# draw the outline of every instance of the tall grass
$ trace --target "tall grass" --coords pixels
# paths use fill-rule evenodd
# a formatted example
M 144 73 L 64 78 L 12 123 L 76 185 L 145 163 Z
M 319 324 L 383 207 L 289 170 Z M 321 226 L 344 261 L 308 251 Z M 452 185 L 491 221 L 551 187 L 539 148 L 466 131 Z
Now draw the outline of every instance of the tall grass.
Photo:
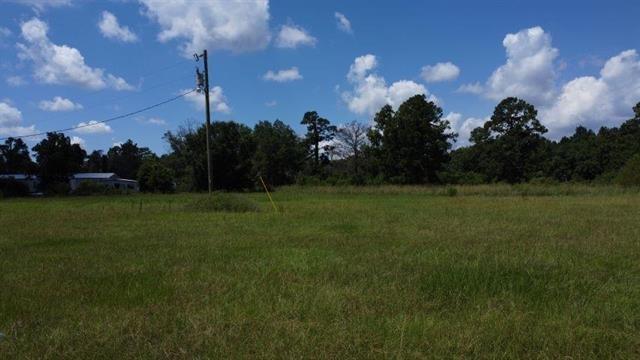
M 284 213 L 252 212 L 184 211 L 186 205 L 207 196 L 202 194 L 153 195 L 0 200 L 0 334 L 0 359 L 37 358 L 590 358 L 637 358 L 640 353 L 640 193 L 614 188 L 582 188 L 524 193 L 516 187 L 502 185 L 491 187 L 457 187 L 454 197 L 446 187 L 284 188 L 272 193 Z M 270 204 L 262 193 L 244 195 L 266 210 Z
M 457 195 L 470 196 L 569 196 L 580 195 L 597 196 L 630 195 L 640 194 L 640 187 L 626 187 L 614 185 L 567 184 L 525 184 L 498 184 L 476 185 L 449 185 L 445 186 L 427 185 L 397 185 L 363 186 L 294 186 L 284 187 L 279 190 L 285 192 L 310 194 L 317 193 L 346 194 L 412 194 L 444 196 L 451 196 L 451 192 L 455 191 Z

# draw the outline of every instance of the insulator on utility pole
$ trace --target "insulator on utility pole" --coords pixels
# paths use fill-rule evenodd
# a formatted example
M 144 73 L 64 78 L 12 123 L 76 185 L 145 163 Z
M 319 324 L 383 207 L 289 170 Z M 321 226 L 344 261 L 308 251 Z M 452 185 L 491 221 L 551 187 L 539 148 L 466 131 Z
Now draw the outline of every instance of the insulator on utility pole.
M 196 85 L 199 93 L 201 93 L 204 91 L 205 83 L 204 74 L 200 72 L 198 68 L 196 66 Z

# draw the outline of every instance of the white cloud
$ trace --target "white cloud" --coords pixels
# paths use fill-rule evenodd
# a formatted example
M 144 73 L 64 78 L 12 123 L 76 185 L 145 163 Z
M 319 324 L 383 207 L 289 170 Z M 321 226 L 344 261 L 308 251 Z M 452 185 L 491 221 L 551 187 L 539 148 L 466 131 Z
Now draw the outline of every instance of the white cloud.
M 357 81 L 363 79 L 366 74 L 367 73 L 372 70 L 378 65 L 377 60 L 375 56 L 371 54 L 367 54 L 356 58 L 351 66 L 346 78 L 350 81 Z
M 121 26 L 118 21 L 115 15 L 107 11 L 103 11 L 101 20 L 98 24 L 100 31 L 106 38 L 113 39 L 123 42 L 136 42 L 138 39 L 137 35 L 130 30 L 127 26 Z
M 540 113 L 543 124 L 549 128 L 551 135 L 562 135 L 561 132 L 571 131 L 578 125 L 597 127 L 605 125 L 616 125 L 620 122 L 630 117 L 634 105 L 640 101 L 640 61 L 636 50 L 627 50 L 609 59 L 602 68 L 599 77 L 590 76 L 580 77 L 572 80 L 563 86 L 557 99 L 548 107 L 543 108 Z
M 514 34 L 507 34 L 503 41 L 507 54 L 507 62 L 494 71 L 488 80 L 486 86 L 486 96 L 497 101 L 510 96 L 520 97 L 536 105 L 543 105 L 552 100 L 555 95 L 555 87 L 556 71 L 554 62 L 558 55 L 558 50 L 551 45 L 551 36 L 540 27 L 533 27 Z
M 11 36 L 12 33 L 11 30 L 5 27 L 0 27 L 0 38 L 4 37 L 8 37 Z
M 280 30 L 276 39 L 276 46 L 280 48 L 296 48 L 303 45 L 313 46 L 317 43 L 317 39 L 309 34 L 306 30 L 300 27 L 293 24 L 291 25 L 283 25 Z
M 57 45 L 51 42 L 47 35 L 48 31 L 48 24 L 34 17 L 21 25 L 22 36 L 28 44 L 18 44 L 19 52 L 19 58 L 23 60 L 32 60 L 34 67 L 34 77 L 41 82 L 48 84 L 61 84 L 76 85 L 95 90 L 111 87 L 117 90 L 130 90 L 134 88 L 123 79 L 106 73 L 103 69 L 93 68 L 87 65 L 83 56 L 77 49 L 66 45 Z
M 18 126 L 22 120 L 22 115 L 21 111 L 5 102 L 0 102 L 0 126 L 5 127 Z
M 150 124 L 157 125 L 165 125 L 167 124 L 165 120 L 160 118 L 154 117 L 150 118 L 146 121 Z
M 461 85 L 457 90 L 457 92 L 466 93 L 476 94 L 480 94 L 484 91 L 484 87 L 478 82 L 474 83 Z
M 42 10 L 48 7 L 54 7 L 67 6 L 71 5 L 71 0 L 9 0 L 13 2 L 34 7 L 35 9 Z
M 26 127 L 22 126 L 22 114 L 20 110 L 12 106 L 7 101 L 2 101 L 0 104 L 0 135 L 7 136 L 21 136 L 37 132 L 35 126 L 33 125 Z
M 450 62 L 444 63 L 438 63 L 434 65 L 427 65 L 422 68 L 421 77 L 427 82 L 437 82 L 448 81 L 456 79 L 459 75 L 460 71 L 459 67 L 454 64 Z
M 465 119 L 461 113 L 451 112 L 442 118 L 450 122 L 450 133 L 456 133 L 458 136 L 454 145 L 454 148 L 458 148 L 470 145 L 469 139 L 472 131 L 478 127 L 482 127 L 484 123 L 490 120 L 490 117 L 481 118 L 471 117 Z
M 265 102 L 265 106 L 269 107 L 273 107 L 277 105 L 277 101 L 275 100 L 271 100 L 273 101 L 269 101 Z
M 81 146 L 79 147 L 85 148 L 86 144 L 86 142 L 83 138 L 76 136 L 72 136 L 70 140 L 71 144 L 77 144 Z
M 195 53 L 201 53 L 204 49 L 213 50 L 230 50 L 234 52 L 241 52 L 262 49 L 266 47 L 270 40 L 269 21 L 269 5 L 268 0 L 228 0 L 224 1 L 156 0 L 139 0 L 144 6 L 146 15 L 158 22 L 162 30 L 158 35 L 158 39 L 162 42 L 178 39 L 185 41 L 180 45 L 184 57 L 190 57 Z
M 157 117 L 152 117 L 148 118 L 142 117 L 139 117 L 135 118 L 139 123 L 144 124 L 163 126 L 167 124 L 167 123 L 164 119 Z
M 78 128 L 73 131 L 82 134 L 98 134 L 111 133 L 112 129 L 109 125 L 93 120 L 86 122 L 81 122 L 77 124 Z
M 263 75 L 263 79 L 267 81 L 284 82 L 299 80 L 303 78 L 299 71 L 297 67 L 293 67 L 289 69 L 281 70 L 275 72 L 270 70 Z
M 220 86 L 216 86 L 210 89 L 209 98 L 210 107 L 212 111 L 223 113 L 227 114 L 231 112 L 231 109 L 227 103 L 227 100 L 223 92 L 223 90 Z M 192 92 L 185 96 L 185 99 L 193 104 L 196 108 L 200 110 L 204 110 L 205 106 L 205 101 L 203 93 Z M 189 90 L 184 90 L 181 92 L 186 92 Z
M 513 96 L 521 98 L 539 107 L 549 103 L 554 99 L 555 93 L 556 68 L 555 61 L 558 56 L 558 50 L 552 47 L 552 37 L 540 27 L 526 29 L 513 34 L 507 34 L 502 42 L 506 50 L 507 62 L 495 70 L 483 86 L 478 83 L 460 86 L 459 92 L 481 93 L 491 100 L 500 100 L 507 97 Z
M 138 116 L 134 118 L 134 119 L 141 124 L 162 126 L 167 125 L 167 123 L 164 119 L 157 117 L 149 117 L 149 118 L 142 116 Z
M 458 137 L 455 146 L 457 148 L 464 146 L 471 144 L 469 140 L 472 131 L 478 127 L 482 127 L 486 122 L 490 120 L 490 117 L 480 118 L 470 117 L 465 120 L 457 129 Z
M 375 56 L 371 54 L 367 54 L 356 58 L 351 66 L 346 78 L 353 86 L 353 91 L 342 92 L 342 98 L 346 103 L 350 111 L 359 114 L 367 114 L 371 115 L 379 111 L 382 106 L 388 104 L 396 108 L 411 96 L 418 94 L 425 94 L 431 102 L 436 100 L 423 85 L 407 80 L 401 80 L 387 86 L 384 78 L 372 72 L 377 66 L 377 60 Z
M 338 29 L 345 32 L 349 34 L 353 32 L 351 25 L 351 23 L 347 17 L 343 14 L 339 12 L 335 12 L 335 14 L 334 15 L 337 21 L 337 25 Z
M 40 109 L 45 111 L 58 112 L 70 111 L 79 110 L 83 108 L 83 106 L 70 100 L 59 96 L 55 96 L 52 100 L 44 100 L 40 101 L 39 106 Z
M 603 126 L 616 126 L 622 121 L 632 116 L 632 108 L 640 99 L 640 59 L 636 50 L 630 49 L 608 59 L 602 67 L 599 76 L 584 76 L 573 79 L 560 86 L 556 84 L 557 72 L 563 64 L 555 64 L 559 51 L 551 45 L 551 36 L 538 26 L 505 36 L 503 43 L 507 54 L 507 62 L 495 70 L 484 85 L 478 83 L 461 86 L 458 91 L 463 92 L 480 93 L 493 100 L 500 100 L 505 97 L 512 96 L 520 97 L 536 106 L 539 111 L 539 119 L 549 130 L 549 137 L 556 138 L 571 132 L 580 124 L 594 129 Z
M 27 84 L 27 82 L 20 76 L 16 76 L 10 76 L 6 78 L 6 83 L 11 86 L 13 87 L 17 87 L 22 86 Z
M 448 132 L 454 132 L 458 129 L 461 124 L 462 116 L 463 118 L 462 114 L 454 112 L 450 112 L 450 113 L 443 117 L 443 120 L 449 121 L 451 130 Z

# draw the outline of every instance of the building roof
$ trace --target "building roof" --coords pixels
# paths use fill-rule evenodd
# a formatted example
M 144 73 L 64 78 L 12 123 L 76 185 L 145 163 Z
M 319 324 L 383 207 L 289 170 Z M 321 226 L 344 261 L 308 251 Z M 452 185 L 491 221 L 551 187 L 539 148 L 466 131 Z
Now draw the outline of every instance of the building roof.
M 22 180 L 26 180 L 35 179 L 35 177 L 25 174 L 0 174 L 0 178 L 3 179 L 9 179 Z
M 72 178 L 77 179 L 114 179 L 119 177 L 114 173 L 77 173 L 72 176 Z

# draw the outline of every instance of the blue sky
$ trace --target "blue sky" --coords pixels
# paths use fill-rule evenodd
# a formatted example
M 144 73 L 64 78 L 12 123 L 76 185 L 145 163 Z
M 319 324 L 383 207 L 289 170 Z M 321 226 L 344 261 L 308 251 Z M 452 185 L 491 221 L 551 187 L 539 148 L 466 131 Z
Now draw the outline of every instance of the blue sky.
M 3 0 L 0 9 L 0 137 L 58 129 L 104 119 L 160 102 L 193 87 L 195 63 L 189 55 L 196 49 L 209 48 L 214 120 L 235 120 L 250 126 L 261 120 L 283 120 L 301 133 L 299 122 L 305 111 L 314 110 L 338 125 L 352 120 L 370 121 L 374 111 L 386 103 L 396 106 L 414 93 L 423 93 L 438 102 L 460 136 L 458 147 L 465 144 L 470 130 L 484 121 L 500 98 L 517 95 L 537 105 L 540 117 L 554 138 L 570 133 L 579 123 L 594 128 L 616 125 L 632 115 L 631 107 L 640 100 L 640 27 L 637 22 L 640 11 L 640 2 L 615 0 L 603 1 L 304 1 L 231 0 L 187 1 L 143 0 L 137 1 Z M 161 154 L 167 150 L 161 134 L 186 122 L 203 122 L 202 100 L 185 98 L 137 116 L 68 133 L 87 150 L 104 149 L 129 138 Z

